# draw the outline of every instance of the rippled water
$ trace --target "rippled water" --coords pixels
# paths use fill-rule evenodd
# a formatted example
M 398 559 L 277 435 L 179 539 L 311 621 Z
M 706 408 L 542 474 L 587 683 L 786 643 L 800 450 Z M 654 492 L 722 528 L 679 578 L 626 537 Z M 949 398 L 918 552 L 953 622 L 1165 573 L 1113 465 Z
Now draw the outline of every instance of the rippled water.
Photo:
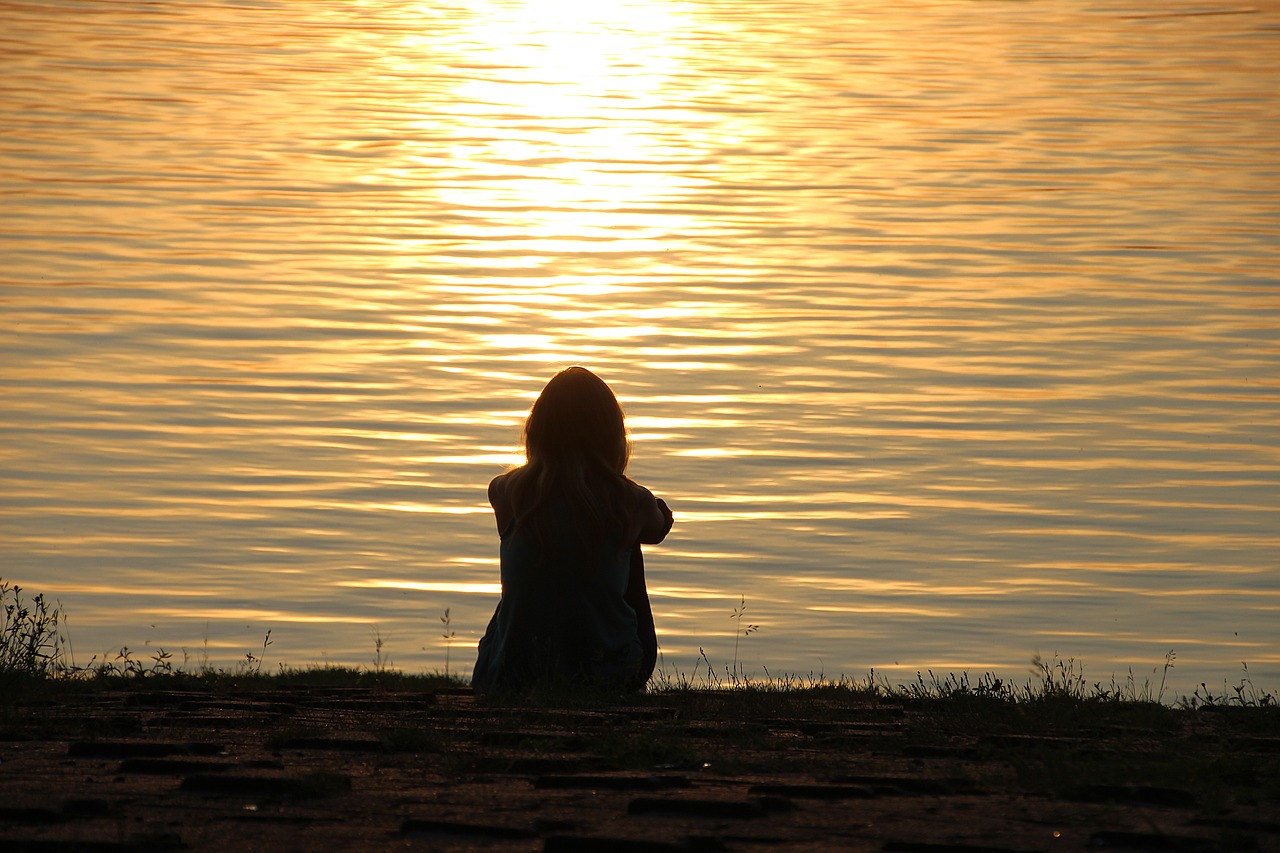
M 907 676 L 924 667 L 1023 675 L 1032 652 L 1078 657 L 1092 680 L 1146 676 L 1174 649 L 1178 688 L 1250 674 L 1268 687 L 1280 680 L 1280 192 L 1280 4 L 733 2 L 722 0 L 263 3 L 48 2 L 6 4 L 0 46 L 0 304 L 1 576 L 62 599 L 78 659 L 161 647 L 229 664 L 272 635 L 266 663 L 372 662 L 375 630 L 397 667 L 467 669 L 496 597 L 497 542 L 484 485 L 511 461 L 526 407 L 556 368 L 582 362 L 602 374 L 625 401 L 636 446 L 632 474 L 671 502 L 678 526 L 648 565 L 665 667 L 691 673 L 702 649 L 719 670 L 733 662 L 735 626 L 745 671 Z

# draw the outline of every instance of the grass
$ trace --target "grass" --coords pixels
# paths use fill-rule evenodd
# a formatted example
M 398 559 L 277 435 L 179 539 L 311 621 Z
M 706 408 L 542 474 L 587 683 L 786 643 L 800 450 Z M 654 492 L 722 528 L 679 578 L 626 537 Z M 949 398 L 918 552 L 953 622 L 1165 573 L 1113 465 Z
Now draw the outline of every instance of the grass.
M 23 596 L 22 588 L 0 578 L 0 684 L 7 684 L 20 679 L 53 677 L 64 675 L 68 671 L 65 617 L 59 604 L 52 605 L 39 593 L 29 603 Z
M 233 670 L 211 668 L 204 656 L 194 671 L 174 661 L 171 653 L 161 648 L 142 658 L 123 646 L 112 661 L 94 659 L 84 668 L 72 664 L 64 611 L 38 594 L 27 602 L 21 587 L 0 578 L 0 691 L 7 700 L 49 683 L 119 685 L 121 681 L 149 682 L 220 689 L 251 685 L 265 689 L 298 686 L 375 686 L 390 690 L 424 690 L 467 686 L 466 678 L 450 672 L 447 656 L 445 673 L 409 675 L 395 669 L 384 650 L 384 640 L 375 627 L 373 667 L 316 666 L 297 668 L 280 663 L 264 672 L 262 667 L 272 640 L 268 630 L 258 650 L 248 652 Z M 905 683 L 892 683 L 873 670 L 865 679 L 829 679 L 820 674 L 776 676 L 766 671 L 764 679 L 745 675 L 738 659 L 738 641 L 760 627 L 744 623 L 746 596 L 732 612 L 735 639 L 733 664 L 725 666 L 723 679 L 702 649 L 691 675 L 668 668 L 663 660 L 649 685 L 651 693 L 668 696 L 733 693 L 762 702 L 781 695 L 865 702 L 939 703 L 955 708 L 979 709 L 988 714 L 992 707 L 1146 705 L 1165 707 L 1167 674 L 1177 660 L 1172 650 L 1140 685 L 1131 668 L 1125 681 L 1089 682 L 1075 658 L 1032 656 L 1030 677 L 1018 683 L 987 673 L 972 678 L 967 672 L 936 674 L 931 670 Z M 1280 708 L 1280 694 L 1256 687 L 1245 668 L 1237 684 L 1225 683 L 1219 692 L 1204 683 L 1174 705 L 1191 710 L 1235 707 Z M 598 691 L 546 691 L 523 699 L 536 704 L 596 702 L 603 697 Z M 447 609 L 441 619 L 447 654 L 455 635 Z

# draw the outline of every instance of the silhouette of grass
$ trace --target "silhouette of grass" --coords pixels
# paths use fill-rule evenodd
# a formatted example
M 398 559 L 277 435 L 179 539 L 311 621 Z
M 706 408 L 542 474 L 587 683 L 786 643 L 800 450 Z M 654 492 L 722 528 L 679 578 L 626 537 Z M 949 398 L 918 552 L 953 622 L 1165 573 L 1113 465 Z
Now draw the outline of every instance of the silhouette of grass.
M 820 673 L 774 675 L 766 669 L 764 678 L 747 676 L 737 657 L 737 640 L 758 630 L 757 624 L 743 624 L 746 603 L 744 595 L 730 616 L 735 626 L 734 660 L 721 677 L 702 649 L 691 674 L 667 667 L 664 656 L 648 687 L 651 693 L 668 696 L 734 693 L 759 704 L 779 695 L 866 701 L 946 704 L 950 708 L 990 709 L 994 706 L 1099 706 L 1111 704 L 1166 706 L 1166 678 L 1177 657 L 1172 650 L 1140 685 L 1131 668 L 1124 682 L 1088 682 L 1082 665 L 1073 658 L 1032 656 L 1030 677 L 1019 683 L 987 672 L 975 677 L 966 672 L 939 674 L 929 670 L 906 682 L 894 683 L 873 670 L 862 680 L 841 675 L 833 680 Z M 407 674 L 394 668 L 384 649 L 385 640 L 375 627 L 373 666 L 364 668 L 329 665 L 292 667 L 280 661 L 275 670 L 263 671 L 263 661 L 272 640 L 268 629 L 259 650 L 249 652 L 233 671 L 211 667 L 204 655 L 194 671 L 175 661 L 171 653 L 160 647 L 143 659 L 124 646 L 111 661 L 94 659 L 82 668 L 70 661 L 65 613 L 39 595 L 26 602 L 20 587 L 0 578 L 0 603 L 3 607 L 0 629 L 0 684 L 6 697 L 17 697 L 41 683 L 120 685 L 121 681 L 155 682 L 155 686 L 200 685 L 209 689 L 233 689 L 239 686 L 286 689 L 293 686 L 375 687 L 391 690 L 423 690 L 467 687 L 469 680 L 446 669 L 443 673 Z M 1280 707 L 1280 692 L 1257 687 L 1244 664 L 1239 683 L 1224 682 L 1220 691 L 1204 683 L 1172 704 L 1181 708 Z M 608 695 L 593 689 L 561 688 L 534 692 L 517 701 L 535 705 L 596 703 Z M 447 610 L 442 618 L 446 648 L 454 635 Z
M 0 684 L 9 684 L 20 679 L 55 677 L 65 674 L 68 668 L 65 617 L 59 604 L 50 605 L 40 593 L 29 602 L 24 598 L 21 587 L 0 578 Z

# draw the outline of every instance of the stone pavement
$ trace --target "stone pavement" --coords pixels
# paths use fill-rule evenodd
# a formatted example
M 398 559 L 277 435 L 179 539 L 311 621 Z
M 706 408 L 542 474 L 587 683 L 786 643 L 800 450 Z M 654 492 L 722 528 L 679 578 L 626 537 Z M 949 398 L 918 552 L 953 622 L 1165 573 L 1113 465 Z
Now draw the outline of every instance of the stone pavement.
M 621 702 L 503 705 L 480 702 L 465 688 L 413 693 L 355 687 L 233 691 L 124 689 L 7 709 L 0 723 L 0 851 L 339 850 L 630 851 L 1002 851 L 1157 850 L 1190 851 L 1280 850 L 1276 717 L 1171 710 L 1102 715 L 1088 727 L 1069 715 L 1056 727 L 1018 725 L 1016 715 L 932 706 L 816 693 L 803 697 L 706 693 L 645 695 Z

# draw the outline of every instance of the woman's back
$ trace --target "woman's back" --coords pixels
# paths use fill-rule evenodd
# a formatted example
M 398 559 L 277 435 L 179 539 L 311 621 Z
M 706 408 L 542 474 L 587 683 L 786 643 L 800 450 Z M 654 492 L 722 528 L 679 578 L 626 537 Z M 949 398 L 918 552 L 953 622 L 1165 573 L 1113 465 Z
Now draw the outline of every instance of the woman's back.
M 491 483 L 490 496 L 498 518 L 506 521 L 500 544 L 502 599 L 481 642 L 472 684 L 482 690 L 518 690 L 545 683 L 574 683 L 635 688 L 645 653 L 642 628 L 652 633 L 652 619 L 647 606 L 628 594 L 639 543 L 661 541 L 670 525 L 657 500 L 647 490 L 626 480 L 625 514 L 618 522 L 599 527 L 565 496 L 553 496 L 537 510 L 535 519 L 520 516 L 506 504 L 509 473 Z
M 661 542 L 672 524 L 667 505 L 624 475 L 629 453 L 621 409 L 608 386 L 584 368 L 569 368 L 553 378 L 535 403 L 525 427 L 526 464 L 492 480 L 488 491 L 500 534 L 502 597 L 480 645 L 472 684 L 481 691 L 526 689 L 539 684 L 564 683 L 630 688 L 641 688 L 652 669 L 656 642 L 639 549 L 641 544 Z

